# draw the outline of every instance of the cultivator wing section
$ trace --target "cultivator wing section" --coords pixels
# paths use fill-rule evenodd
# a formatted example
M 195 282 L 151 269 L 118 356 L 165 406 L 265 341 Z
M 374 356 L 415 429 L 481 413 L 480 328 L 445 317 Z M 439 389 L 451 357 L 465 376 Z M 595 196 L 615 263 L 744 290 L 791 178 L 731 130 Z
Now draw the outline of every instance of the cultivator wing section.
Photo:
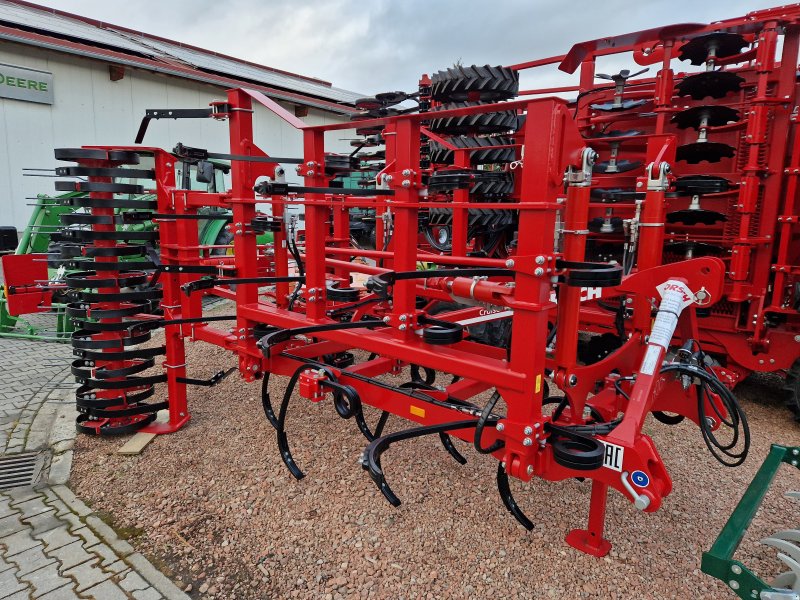
M 799 8 L 787 8 L 714 24 L 676 26 L 582 44 L 565 56 L 507 67 L 459 66 L 422 79 L 414 92 L 388 92 L 359 100 L 351 122 L 312 127 L 257 91 L 236 89 L 209 109 L 148 110 L 147 122 L 160 117 L 227 120 L 232 143 L 225 153 L 179 145 L 172 154 L 153 148 L 154 174 L 127 171 L 124 176 L 153 178 L 160 249 L 152 259 L 145 238 L 114 232 L 110 207 L 127 208 L 121 193 L 137 192 L 115 181 L 123 164 L 133 164 L 138 147 L 75 151 L 61 156 L 78 164 L 63 173 L 87 177 L 90 215 L 68 217 L 88 226 L 63 251 L 75 300 L 77 375 L 85 383 L 78 398 L 99 433 L 149 419 L 158 407 L 141 403 L 156 383 L 166 381 L 170 422 L 148 425 L 148 431 L 173 431 L 187 422 L 186 385 L 216 382 L 186 376 L 185 339 L 217 345 L 236 354 L 245 380 L 262 379 L 262 403 L 283 461 L 295 479 L 305 474 L 292 452 L 288 413 L 299 398 L 332 405 L 339 418 L 352 420 L 367 442 L 360 450 L 362 465 L 388 502 L 398 506 L 402 494 L 381 462 L 394 445 L 433 435 L 458 464 L 467 463 L 458 439 L 499 461 L 495 479 L 504 507 L 528 530 L 535 524 L 513 497 L 511 481 L 586 479 L 592 487 L 588 525 L 566 536 L 572 547 L 600 557 L 610 550 L 604 531 L 607 492 L 614 488 L 639 511 L 656 512 L 672 489 L 672 481 L 653 440 L 642 431 L 649 414 L 667 426 L 689 420 L 715 459 L 730 467 L 744 462 L 751 442 L 746 417 L 730 389 L 751 369 L 787 370 L 798 356 L 797 189 L 800 155 L 795 116 Z M 253 120 L 266 110 L 298 130 L 303 139 L 302 157 L 272 157 L 254 145 Z M 200 193 L 176 184 L 173 161 L 229 159 L 231 189 Z M 519 90 L 520 71 L 558 62 L 564 70 L 581 69 L 579 85 L 555 90 Z M 196 221 L 209 209 L 230 211 L 230 243 L 217 255 L 198 240 Z M 623 52 L 644 68 L 594 77 L 597 58 Z M 235 315 L 203 316 L 201 298 L 210 295 L 234 301 Z M 354 127 L 351 155 L 332 152 L 325 142 Z M 155 326 L 164 326 L 164 348 L 139 348 Z M 267 381 L 289 377 L 281 398 L 270 398 Z M 698 73 L 673 72 L 674 61 L 703 66 Z M 164 351 L 163 370 L 139 376 Z M 577 91 L 574 101 L 547 96 L 552 91 Z M 212 319 L 233 321 L 227 330 L 208 326 Z M 411 422 L 385 433 L 388 419 Z

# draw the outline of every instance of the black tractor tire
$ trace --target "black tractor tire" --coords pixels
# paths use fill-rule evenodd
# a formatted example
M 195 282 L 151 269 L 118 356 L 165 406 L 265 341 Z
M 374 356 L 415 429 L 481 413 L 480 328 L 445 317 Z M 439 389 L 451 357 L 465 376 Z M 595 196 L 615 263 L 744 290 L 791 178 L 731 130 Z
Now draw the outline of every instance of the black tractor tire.
M 428 127 L 432 132 L 451 135 L 504 133 L 517 128 L 519 119 L 515 110 L 471 114 L 462 116 L 435 118 L 436 111 L 450 110 L 474 106 L 481 103 L 457 102 L 443 105 L 434 109 L 430 114 L 432 118 Z
M 517 71 L 500 66 L 473 66 L 457 66 L 435 73 L 431 78 L 431 94 L 433 99 L 440 102 L 475 101 L 495 102 L 512 98 L 518 94 L 519 88 L 519 75 Z
M 466 148 L 473 149 L 470 154 L 471 165 L 486 164 L 499 164 L 512 162 L 517 158 L 514 147 L 504 148 L 497 148 L 497 146 L 505 146 L 513 143 L 510 138 L 502 137 L 481 138 L 467 137 L 454 137 L 447 140 L 457 148 Z M 432 140 L 429 144 L 431 162 L 441 164 L 453 164 L 455 152 Z

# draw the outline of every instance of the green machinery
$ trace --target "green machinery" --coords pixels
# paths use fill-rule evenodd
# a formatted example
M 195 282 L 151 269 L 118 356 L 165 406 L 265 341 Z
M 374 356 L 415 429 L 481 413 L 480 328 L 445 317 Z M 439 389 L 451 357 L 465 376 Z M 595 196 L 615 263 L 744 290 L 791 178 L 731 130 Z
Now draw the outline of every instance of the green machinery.
M 703 572 L 723 581 L 742 600 L 800 600 L 800 530 L 788 528 L 760 541 L 778 550 L 778 557 L 789 569 L 767 583 L 733 556 L 760 506 L 774 477 L 783 463 L 795 467 L 800 466 L 800 448 L 773 444 L 767 457 L 756 474 L 710 550 L 703 554 L 701 567 Z M 800 492 L 788 492 L 787 496 L 800 500 Z

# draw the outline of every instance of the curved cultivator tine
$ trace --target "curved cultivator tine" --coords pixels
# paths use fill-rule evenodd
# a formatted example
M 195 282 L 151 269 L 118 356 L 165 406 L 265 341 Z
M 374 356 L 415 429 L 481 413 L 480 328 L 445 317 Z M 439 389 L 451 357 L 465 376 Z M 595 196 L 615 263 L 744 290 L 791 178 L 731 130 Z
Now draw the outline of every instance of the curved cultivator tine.
M 511 491 L 508 476 L 503 466 L 503 463 L 498 463 L 497 476 L 497 484 L 500 495 L 506 508 L 523 527 L 530 531 L 534 528 L 534 524 L 524 513 L 519 507 L 515 500 Z
M 786 493 L 785 492 L 785 497 L 790 498 L 796 499 L 800 500 L 800 491 L 790 491 Z
M 440 432 L 439 436 L 442 444 L 445 449 L 453 458 L 457 462 L 462 465 L 466 464 L 467 460 L 457 449 L 454 445 L 451 438 L 445 432 Z
M 395 507 L 400 505 L 401 501 L 393 492 L 387 482 L 380 463 L 380 457 L 393 443 L 404 440 L 461 429 L 474 428 L 478 422 L 474 420 L 451 422 L 437 425 L 413 428 L 388 434 L 371 442 L 364 451 L 364 468 L 368 471 L 370 476 L 386 499 Z

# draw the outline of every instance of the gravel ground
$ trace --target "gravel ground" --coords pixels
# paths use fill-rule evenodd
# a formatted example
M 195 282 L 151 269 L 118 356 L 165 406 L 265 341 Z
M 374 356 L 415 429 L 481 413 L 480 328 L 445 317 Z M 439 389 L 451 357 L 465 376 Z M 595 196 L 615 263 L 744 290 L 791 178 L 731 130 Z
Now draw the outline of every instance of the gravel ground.
M 744 383 L 738 391 L 754 432 L 749 461 L 736 470 L 723 467 L 710 457 L 695 426 L 685 423 L 671 428 L 650 420 L 647 425 L 674 481 L 674 490 L 656 514 L 641 514 L 617 492 L 610 493 L 606 534 L 615 546 L 607 557 L 599 559 L 576 552 L 562 540 L 569 529 L 585 526 L 591 484 L 574 481 L 553 484 L 537 480 L 528 485 L 511 480 L 518 502 L 537 526 L 528 534 L 503 508 L 494 483 L 496 462 L 455 441 L 470 462 L 458 466 L 433 438 L 394 445 L 382 460 L 389 483 L 404 502 L 398 510 L 387 504 L 357 461 L 365 442 L 352 421 L 342 421 L 329 403 L 314 404 L 297 397 L 286 424 L 293 453 L 308 476 L 298 483 L 280 461 L 273 431 L 262 414 L 258 384 L 246 384 L 233 375 L 214 388 L 191 388 L 192 423 L 180 433 L 157 438 L 140 457 L 114 455 L 122 440 L 78 437 L 72 483 L 79 495 L 110 514 L 117 526 L 196 598 L 571 598 L 734 598 L 722 583 L 700 572 L 701 553 L 710 546 L 773 442 L 800 445 L 800 430 L 777 400 L 774 378 Z M 768 579 L 781 571 L 774 552 L 756 541 L 780 529 L 798 527 L 798 504 L 783 497 L 783 491 L 800 488 L 800 472 L 784 465 L 736 557 Z M 187 347 L 192 376 L 205 376 L 236 363 L 233 356 L 203 343 Z M 272 377 L 272 399 L 281 397 L 287 379 Z M 388 428 L 401 428 L 403 422 L 393 417 Z

